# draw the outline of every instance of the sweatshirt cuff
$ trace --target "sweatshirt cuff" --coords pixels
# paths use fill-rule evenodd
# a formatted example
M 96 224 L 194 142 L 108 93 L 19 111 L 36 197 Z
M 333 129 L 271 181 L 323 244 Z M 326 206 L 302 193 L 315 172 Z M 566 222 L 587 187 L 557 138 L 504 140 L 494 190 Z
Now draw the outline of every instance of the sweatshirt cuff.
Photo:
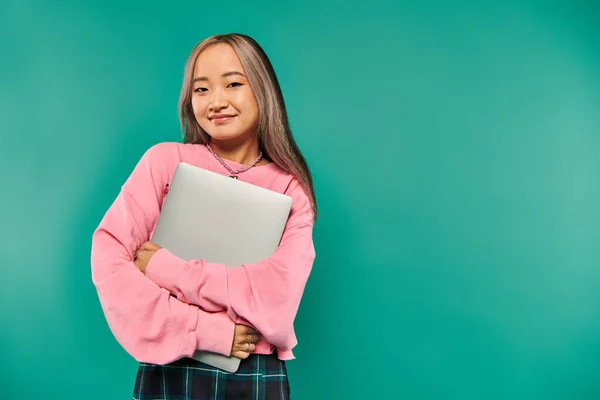
M 292 351 L 293 350 L 286 350 L 278 348 L 277 347 L 277 351 L 278 359 L 285 361 L 287 361 L 295 359 L 295 357 Z
M 154 254 L 150 259 L 145 270 L 145 275 L 159 286 L 168 290 L 173 293 L 178 292 L 177 284 L 179 275 L 181 274 L 186 267 L 186 261 L 173 255 L 170 251 L 163 247 L 154 253 Z
M 196 328 L 197 350 L 202 350 L 221 354 L 225 356 L 230 356 L 233 344 L 235 327 L 235 324 L 225 312 L 208 313 L 198 309 L 198 319 Z

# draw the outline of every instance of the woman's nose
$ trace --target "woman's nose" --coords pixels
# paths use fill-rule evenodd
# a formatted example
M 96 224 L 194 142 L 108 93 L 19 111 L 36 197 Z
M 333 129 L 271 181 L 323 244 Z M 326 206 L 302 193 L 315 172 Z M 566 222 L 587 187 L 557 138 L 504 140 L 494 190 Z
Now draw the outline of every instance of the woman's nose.
M 227 107 L 228 103 L 223 95 L 220 90 L 215 90 L 217 91 L 213 91 L 213 94 L 209 102 L 209 109 L 212 111 L 221 109 Z

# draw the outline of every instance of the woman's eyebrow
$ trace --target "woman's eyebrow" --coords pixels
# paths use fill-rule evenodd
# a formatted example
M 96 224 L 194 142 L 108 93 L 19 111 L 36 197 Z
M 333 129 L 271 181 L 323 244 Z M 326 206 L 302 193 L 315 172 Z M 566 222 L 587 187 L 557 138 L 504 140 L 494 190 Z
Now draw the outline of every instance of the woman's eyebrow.
M 240 72 L 236 71 L 230 71 L 225 73 L 224 73 L 220 76 L 225 77 L 226 77 L 234 75 L 237 75 L 245 77 L 245 75 Z M 201 76 L 193 79 L 193 82 L 200 81 L 208 81 L 209 79 L 207 77 Z

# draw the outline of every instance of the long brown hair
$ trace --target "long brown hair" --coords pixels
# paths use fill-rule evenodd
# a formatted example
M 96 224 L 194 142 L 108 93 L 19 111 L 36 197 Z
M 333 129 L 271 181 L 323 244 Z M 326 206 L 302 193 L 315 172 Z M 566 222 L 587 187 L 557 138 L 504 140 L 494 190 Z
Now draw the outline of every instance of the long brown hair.
M 280 86 L 271 62 L 262 48 L 255 40 L 245 34 L 231 34 L 217 35 L 207 38 L 196 45 L 189 56 L 185 67 L 182 87 L 179 104 L 179 113 L 184 143 L 205 144 L 209 142 L 210 138 L 209 134 L 200 127 L 195 118 L 192 107 L 192 87 L 193 73 L 196 60 L 200 53 L 210 46 L 221 43 L 229 45 L 236 53 L 247 75 L 249 83 L 257 102 L 259 113 L 257 132 L 260 146 L 265 157 L 293 176 L 298 180 L 310 199 L 315 221 L 317 214 L 317 207 L 312 178 L 309 168 L 294 139 L 290 128 L 284 100 Z

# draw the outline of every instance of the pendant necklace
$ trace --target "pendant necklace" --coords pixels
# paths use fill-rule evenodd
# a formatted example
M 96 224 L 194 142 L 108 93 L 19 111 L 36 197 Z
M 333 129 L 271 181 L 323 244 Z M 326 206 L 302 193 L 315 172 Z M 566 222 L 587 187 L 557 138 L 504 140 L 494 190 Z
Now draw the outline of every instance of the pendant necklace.
M 211 153 L 228 171 L 230 173 L 229 177 L 233 179 L 238 179 L 237 175 L 243 172 L 247 171 L 253 167 L 262 159 L 263 155 L 262 151 L 259 149 L 259 154 L 257 159 L 251 164 L 238 169 L 233 170 L 221 157 L 217 155 L 207 142 L 206 147 Z

